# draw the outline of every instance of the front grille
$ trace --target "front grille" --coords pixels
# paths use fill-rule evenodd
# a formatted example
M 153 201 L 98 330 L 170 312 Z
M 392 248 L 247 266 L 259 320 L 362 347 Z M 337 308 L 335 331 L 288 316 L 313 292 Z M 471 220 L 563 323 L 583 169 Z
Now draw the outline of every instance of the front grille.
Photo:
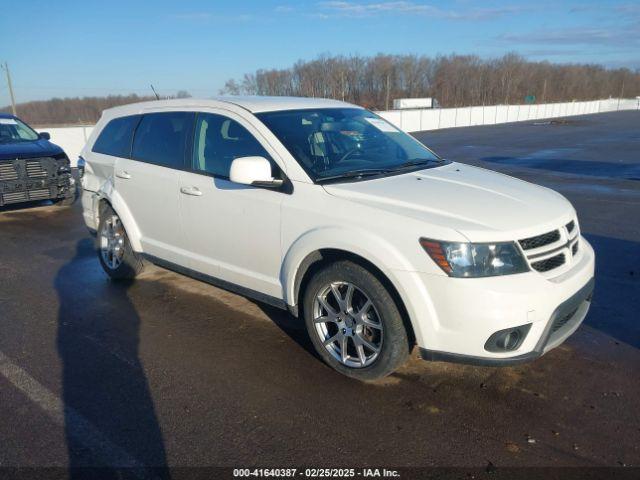
M 41 157 L 40 158 L 20 159 L 0 162 L 0 181 L 14 181 L 21 178 L 42 179 L 56 176 L 58 169 L 58 163 L 53 157 Z
M 57 197 L 63 189 L 69 185 L 69 176 L 60 176 L 59 171 L 59 163 L 54 157 L 39 157 L 37 158 L 18 159 L 0 162 L 0 200 L 0 205 L 32 201 L 38 201 Z
M 12 162 L 8 163 L 0 163 L 0 181 L 9 181 L 18 179 L 18 174 Z
M 24 202 L 28 201 L 32 201 L 43 200 L 48 199 L 52 197 L 52 192 L 48 189 L 40 189 L 36 190 L 24 191 L 17 192 L 5 193 L 0 196 L 1 201 L 0 204 L 7 204 Z
M 551 332 L 554 333 L 558 331 L 560 329 L 574 316 L 578 309 L 579 308 L 576 308 L 568 313 L 556 319 L 553 323 L 551 328 Z
M 28 201 L 27 192 L 23 191 L 22 192 L 6 193 L 2 195 L 3 203 L 4 204 L 5 204 L 20 202 Z
M 523 250 L 528 250 L 537 248 L 551 244 L 557 242 L 560 238 L 560 234 L 558 230 L 556 230 L 540 235 L 520 240 L 518 240 Z
M 566 227 L 567 231 L 570 235 L 572 233 L 575 227 L 575 223 L 573 220 L 566 224 Z
M 47 172 L 42 166 L 40 161 L 27 161 L 26 166 L 27 176 L 30 178 L 43 178 L 48 176 Z
M 51 195 L 51 193 L 49 189 L 42 189 L 38 190 L 34 190 L 28 191 L 28 195 L 30 200 L 40 200 L 49 198 Z
M 546 272 L 556 268 L 564 264 L 566 260 L 565 255 L 562 253 L 555 256 L 539 261 L 531 263 L 532 268 L 539 272 Z

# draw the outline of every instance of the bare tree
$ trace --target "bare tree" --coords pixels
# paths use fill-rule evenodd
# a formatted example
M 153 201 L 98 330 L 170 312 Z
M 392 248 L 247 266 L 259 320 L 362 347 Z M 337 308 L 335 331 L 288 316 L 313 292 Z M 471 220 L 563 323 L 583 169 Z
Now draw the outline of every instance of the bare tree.
M 100 117 L 103 110 L 117 106 L 127 104 L 150 100 L 155 100 L 155 97 L 142 97 L 134 94 L 125 96 L 90 97 L 78 98 L 56 98 L 45 101 L 36 101 L 18 104 L 17 109 L 18 116 L 29 123 L 35 125 L 78 124 L 94 124 Z M 3 107 L 0 111 L 7 111 L 9 107 Z
M 631 97 L 640 96 L 640 70 L 634 71 L 624 68 L 614 70 L 591 64 L 554 64 L 547 62 L 531 62 L 516 53 L 509 53 L 500 58 L 484 59 L 475 55 L 455 55 L 432 57 L 414 55 L 336 56 L 324 54 L 310 61 L 300 60 L 289 68 L 262 70 L 246 74 L 240 79 L 229 79 L 219 93 L 234 95 L 285 95 L 332 98 L 344 100 L 373 109 L 390 108 L 392 99 L 404 97 L 434 97 L 443 107 L 523 103 L 526 97 L 535 97 L 538 102 L 555 102 L 604 98 L 624 95 Z M 55 99 L 17 104 L 18 114 L 28 122 L 36 124 L 71 124 L 96 122 L 105 108 L 154 98 L 130 95 L 118 96 Z M 182 98 L 190 95 L 182 89 L 175 96 Z M 0 110 L 10 112 L 8 105 Z
M 554 64 L 547 62 L 531 62 L 516 53 L 509 53 L 500 58 L 484 59 L 474 55 L 452 55 L 433 58 L 427 56 L 378 54 L 372 57 L 322 55 L 310 61 L 299 61 L 287 69 L 259 70 L 253 74 L 247 74 L 242 82 L 230 80 L 220 92 L 230 94 L 289 95 L 343 99 L 369 108 L 388 109 L 392 99 L 402 97 L 434 97 L 444 107 L 523 103 L 526 97 L 549 102 L 596 99 L 620 95 L 623 90 L 628 96 L 640 95 L 640 72 L 627 69 L 610 70 L 598 65 Z

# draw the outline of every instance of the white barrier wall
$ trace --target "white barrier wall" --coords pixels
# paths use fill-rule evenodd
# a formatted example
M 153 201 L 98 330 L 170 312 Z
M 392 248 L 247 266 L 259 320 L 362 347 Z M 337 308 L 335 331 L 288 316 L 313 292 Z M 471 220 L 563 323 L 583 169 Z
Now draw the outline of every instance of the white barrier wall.
M 576 115 L 623 110 L 640 110 L 639 99 L 607 99 L 591 101 L 549 104 L 481 106 L 441 109 L 415 109 L 382 111 L 377 113 L 393 124 L 405 131 L 410 132 L 447 128 L 497 124 L 509 122 L 526 121 Z M 73 127 L 43 127 L 36 129 L 41 132 L 46 131 L 50 133 L 52 142 L 62 147 L 70 159 L 73 167 L 77 166 L 77 159 L 83 147 L 93 130 L 93 126 L 75 126 Z
M 514 105 L 478 106 L 442 109 L 414 109 L 381 111 L 377 113 L 398 127 L 408 132 L 412 132 L 445 128 L 487 125 L 511 122 L 535 120 L 621 110 L 633 110 L 640 109 L 640 101 L 636 99 L 608 99 L 602 100 L 548 104 Z
M 90 135 L 94 126 L 75 126 L 73 127 L 42 127 L 35 129 L 39 132 L 48 132 L 51 136 L 51 141 L 63 148 L 70 160 L 72 167 L 77 167 L 77 160 L 81 151 Z

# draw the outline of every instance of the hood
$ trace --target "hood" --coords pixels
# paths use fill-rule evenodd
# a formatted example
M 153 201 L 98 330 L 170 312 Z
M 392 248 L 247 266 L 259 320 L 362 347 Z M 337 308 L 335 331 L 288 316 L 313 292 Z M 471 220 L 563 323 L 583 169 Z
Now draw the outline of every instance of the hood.
M 324 185 L 325 189 L 329 194 L 440 226 L 453 228 L 471 241 L 486 241 L 513 240 L 543 233 L 575 218 L 575 211 L 569 202 L 557 192 L 499 173 L 463 164 L 452 163 L 445 166 L 422 170 L 416 172 L 382 178 L 355 182 Z
M 14 160 L 17 158 L 25 158 L 44 157 L 57 155 L 64 152 L 61 148 L 54 144 L 44 139 L 38 139 L 40 140 L 11 143 L 0 143 L 0 160 Z

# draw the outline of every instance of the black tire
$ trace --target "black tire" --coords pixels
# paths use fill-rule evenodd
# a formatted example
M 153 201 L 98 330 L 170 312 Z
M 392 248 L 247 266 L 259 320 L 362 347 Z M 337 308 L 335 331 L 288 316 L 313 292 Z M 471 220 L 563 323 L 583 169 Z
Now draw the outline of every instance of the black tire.
M 410 349 L 408 336 L 401 313 L 392 296 L 378 278 L 368 270 L 353 262 L 344 260 L 333 263 L 316 272 L 305 288 L 303 299 L 303 315 L 310 338 L 318 354 L 330 366 L 344 375 L 363 381 L 380 379 L 390 374 L 406 362 Z M 371 301 L 378 323 L 382 324 L 380 348 L 376 358 L 370 364 L 362 363 L 366 366 L 349 366 L 337 359 L 334 355 L 341 356 L 340 354 L 330 352 L 323 344 L 323 340 L 316 327 L 315 317 L 316 297 L 332 285 L 338 284 L 344 290 L 351 284 Z M 355 340 L 352 336 L 349 349 L 355 349 Z M 347 325 L 335 323 L 333 329 L 339 329 L 337 325 Z M 330 332 L 325 334 L 324 338 L 332 336 Z M 351 330 L 358 328 L 352 326 Z
M 142 272 L 144 265 L 142 258 L 133 250 L 126 231 L 122 225 L 121 229 L 123 241 L 122 250 L 122 256 L 118 264 L 115 268 L 105 260 L 103 253 L 104 232 L 106 231 L 107 223 L 115 218 L 119 221 L 119 217 L 109 204 L 104 203 L 101 207 L 99 216 L 100 220 L 96 237 L 96 248 L 99 260 L 104 270 L 112 279 L 121 280 L 132 279 Z

